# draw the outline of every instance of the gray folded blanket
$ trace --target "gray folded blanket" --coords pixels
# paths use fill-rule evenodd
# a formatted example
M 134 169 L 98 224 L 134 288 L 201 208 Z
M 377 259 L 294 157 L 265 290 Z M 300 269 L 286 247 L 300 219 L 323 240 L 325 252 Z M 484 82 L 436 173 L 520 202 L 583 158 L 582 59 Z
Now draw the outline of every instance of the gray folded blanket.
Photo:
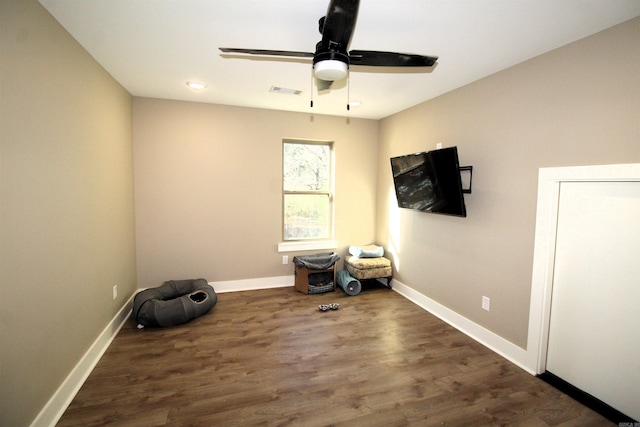
M 292 259 L 296 267 L 305 267 L 311 270 L 321 270 L 328 269 L 332 268 L 336 261 L 337 261 L 341 258 L 335 253 L 321 253 L 317 254 L 304 256 L 296 256 Z

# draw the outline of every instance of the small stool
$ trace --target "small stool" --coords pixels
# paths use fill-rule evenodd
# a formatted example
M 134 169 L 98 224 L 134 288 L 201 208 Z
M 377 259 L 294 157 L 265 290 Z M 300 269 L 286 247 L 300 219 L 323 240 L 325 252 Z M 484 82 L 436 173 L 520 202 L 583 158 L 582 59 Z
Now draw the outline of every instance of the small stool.
M 386 278 L 387 282 L 386 286 L 391 288 L 392 270 L 391 261 L 385 257 L 363 258 L 352 256 L 346 256 L 344 262 L 345 267 L 350 274 L 350 275 L 359 280 L 364 280 Z

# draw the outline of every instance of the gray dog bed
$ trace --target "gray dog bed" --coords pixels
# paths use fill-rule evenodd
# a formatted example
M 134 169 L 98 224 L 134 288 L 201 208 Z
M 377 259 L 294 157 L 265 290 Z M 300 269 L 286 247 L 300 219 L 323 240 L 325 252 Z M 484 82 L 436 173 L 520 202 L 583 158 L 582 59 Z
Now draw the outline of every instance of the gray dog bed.
M 165 327 L 183 324 L 207 313 L 217 303 L 217 294 L 204 278 L 187 280 L 172 280 L 164 282 L 160 287 L 147 289 L 140 292 L 134 296 L 133 315 L 140 326 L 154 326 Z

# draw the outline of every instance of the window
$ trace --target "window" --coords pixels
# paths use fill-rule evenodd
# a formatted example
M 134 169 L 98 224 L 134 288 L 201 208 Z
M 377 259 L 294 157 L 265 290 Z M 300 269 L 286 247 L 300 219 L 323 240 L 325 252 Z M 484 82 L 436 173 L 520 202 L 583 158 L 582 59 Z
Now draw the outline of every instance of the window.
M 332 223 L 333 207 L 332 181 L 333 159 L 333 150 L 332 143 L 328 142 L 285 140 L 283 146 L 283 241 L 316 240 L 329 239 L 333 237 Z

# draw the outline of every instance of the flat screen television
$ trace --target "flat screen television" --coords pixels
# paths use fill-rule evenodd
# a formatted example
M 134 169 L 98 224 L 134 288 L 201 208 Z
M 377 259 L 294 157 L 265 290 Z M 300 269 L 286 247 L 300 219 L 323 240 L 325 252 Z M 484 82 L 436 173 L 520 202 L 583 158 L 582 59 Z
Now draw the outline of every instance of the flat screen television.
M 399 207 L 426 212 L 455 216 L 466 217 L 466 210 L 463 193 L 470 192 L 470 188 L 463 191 L 457 148 L 455 146 L 442 149 L 390 158 L 396 195 Z M 469 170 L 471 166 L 463 168 Z

